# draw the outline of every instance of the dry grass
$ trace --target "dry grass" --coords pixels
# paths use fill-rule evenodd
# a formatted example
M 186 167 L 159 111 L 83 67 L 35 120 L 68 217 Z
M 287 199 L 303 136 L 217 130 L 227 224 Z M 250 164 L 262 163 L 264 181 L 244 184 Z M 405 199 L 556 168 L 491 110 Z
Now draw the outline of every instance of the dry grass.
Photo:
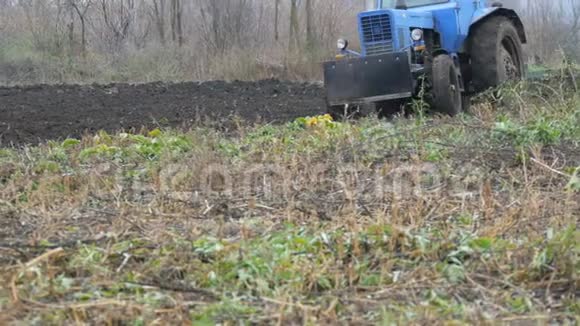
M 196 80 L 258 80 L 272 78 L 287 80 L 321 80 L 321 63 L 331 57 L 334 50 L 328 49 L 309 52 L 290 52 L 281 44 L 267 48 L 258 47 L 250 49 L 241 49 L 235 48 L 223 54 L 206 53 L 203 49 L 193 46 L 182 48 L 174 46 L 152 46 L 137 50 L 129 49 L 113 56 L 92 52 L 83 57 L 71 57 L 61 54 L 44 53 L 20 44 L 3 44 L 0 39 L 0 85 L 6 86 L 44 84 L 78 84 L 123 82 L 136 83 L 163 81 L 178 82 Z
M 499 109 L 484 100 L 468 115 L 456 119 L 424 117 L 383 121 L 367 119 L 354 123 L 329 122 L 324 118 L 300 120 L 286 125 L 242 127 L 234 137 L 201 127 L 186 134 L 155 130 L 142 135 L 104 134 L 31 148 L 0 150 L 0 253 L 2 285 L 0 299 L 1 321 L 48 324 L 78 323 L 163 324 L 238 324 L 237 320 L 261 324 L 492 323 L 577 323 L 580 310 L 578 299 L 580 185 L 577 168 L 580 164 L 578 95 L 572 93 L 539 101 L 521 91 L 516 98 L 507 95 Z

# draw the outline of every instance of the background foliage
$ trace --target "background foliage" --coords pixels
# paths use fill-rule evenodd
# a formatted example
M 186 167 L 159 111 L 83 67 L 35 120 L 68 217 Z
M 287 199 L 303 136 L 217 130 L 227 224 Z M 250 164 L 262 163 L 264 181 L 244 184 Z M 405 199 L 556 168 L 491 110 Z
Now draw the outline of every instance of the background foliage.
M 0 84 L 121 81 L 142 82 L 160 80 L 254 79 L 271 78 L 311 80 L 321 78 L 319 64 L 334 53 L 335 41 L 338 37 L 348 37 L 357 48 L 356 13 L 364 8 L 364 0 L 142 0 L 0 0 Z M 531 62 L 548 65 L 562 61 L 563 53 L 577 58 L 578 33 L 580 29 L 580 3 L 573 0 L 505 0 L 506 5 L 517 8 L 526 21 L 530 42 L 528 52 Z

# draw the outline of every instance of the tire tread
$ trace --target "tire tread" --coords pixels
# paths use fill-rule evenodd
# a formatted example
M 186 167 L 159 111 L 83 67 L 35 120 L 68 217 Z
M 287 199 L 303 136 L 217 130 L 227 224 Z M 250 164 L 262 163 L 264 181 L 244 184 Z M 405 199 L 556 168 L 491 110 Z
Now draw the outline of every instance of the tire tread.
M 516 28 L 510 19 L 504 16 L 494 16 L 487 19 L 474 29 L 470 37 L 469 52 L 471 55 L 471 65 L 473 80 L 473 85 L 477 93 L 481 92 L 493 87 L 497 87 L 502 81 L 500 77 L 501 73 L 500 60 L 500 49 L 504 35 L 508 35 L 515 39 L 518 53 L 521 72 L 523 76 L 523 59 L 521 41 Z

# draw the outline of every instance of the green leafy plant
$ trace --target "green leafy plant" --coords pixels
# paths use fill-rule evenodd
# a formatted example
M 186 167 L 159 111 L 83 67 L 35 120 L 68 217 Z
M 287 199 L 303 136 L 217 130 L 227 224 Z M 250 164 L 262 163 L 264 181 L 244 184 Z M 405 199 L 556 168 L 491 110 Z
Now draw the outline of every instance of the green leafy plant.
M 81 143 L 78 139 L 67 139 L 63 141 L 61 145 L 63 149 L 69 149 L 73 148 L 77 146 Z
M 86 160 L 92 158 L 98 158 L 111 159 L 116 157 L 122 152 L 121 148 L 115 146 L 111 146 L 104 144 L 96 145 L 96 146 L 83 149 L 80 153 L 79 156 L 81 160 Z
M 547 145 L 559 142 L 563 133 L 563 128 L 558 121 L 554 121 L 542 117 L 526 125 L 522 125 L 515 122 L 504 116 L 495 124 L 494 131 L 498 137 L 512 139 L 516 144 L 520 146 L 524 145 L 541 144 Z
M 578 167 L 574 172 L 569 182 L 566 187 L 567 190 L 575 192 L 580 192 L 580 167 Z

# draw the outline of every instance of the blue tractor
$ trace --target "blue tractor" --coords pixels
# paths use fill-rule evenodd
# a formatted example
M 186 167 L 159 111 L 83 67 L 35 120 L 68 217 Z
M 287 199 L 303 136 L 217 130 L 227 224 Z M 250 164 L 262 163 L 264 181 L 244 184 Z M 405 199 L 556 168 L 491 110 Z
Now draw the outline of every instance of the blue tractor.
M 504 7 L 500 2 L 484 0 L 367 0 L 367 10 L 357 15 L 362 53 L 350 50 L 348 40 L 340 39 L 337 43 L 339 51 L 335 61 L 323 63 L 326 94 L 329 113 L 336 119 L 356 115 L 361 104 L 374 103 L 380 114 L 387 114 L 398 110 L 413 98 L 424 94 L 432 110 L 453 116 L 468 109 L 472 95 L 497 86 L 509 80 L 518 80 L 525 77 L 525 63 L 522 45 L 526 43 L 526 35 L 522 21 L 514 10 Z

